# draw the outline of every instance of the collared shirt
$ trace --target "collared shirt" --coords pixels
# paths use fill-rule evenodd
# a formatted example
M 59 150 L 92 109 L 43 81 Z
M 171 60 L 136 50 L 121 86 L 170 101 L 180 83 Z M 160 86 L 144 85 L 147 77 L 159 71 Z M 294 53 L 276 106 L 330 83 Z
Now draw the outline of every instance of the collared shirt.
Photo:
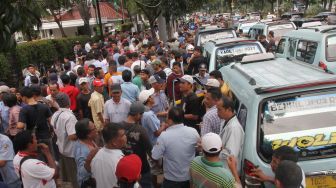
M 9 135 L 14 136 L 17 134 L 17 128 L 16 126 L 19 120 L 19 115 L 21 108 L 19 105 L 16 105 L 12 107 L 9 110 L 9 122 L 8 131 L 6 131 Z
M 132 83 L 136 85 L 139 89 L 140 91 L 142 84 L 142 80 L 140 76 L 141 75 L 137 75 L 133 78 Z
M 202 83 L 203 84 L 205 85 L 207 82 L 207 81 L 209 78 L 210 77 L 208 73 L 205 73 L 205 76 L 203 77 L 198 74 L 200 73 L 198 73 L 195 75 Z
M 202 136 L 210 132 L 212 132 L 218 134 L 220 133 L 220 128 L 222 120 L 218 117 L 217 108 L 215 104 L 214 106 L 209 109 L 208 110 L 204 116 L 203 115 L 203 120 L 201 128 L 201 134 Z
M 155 102 L 152 108 L 150 109 L 156 114 L 160 112 L 166 112 L 169 106 L 168 100 L 166 95 L 162 89 L 160 92 L 157 92 L 152 95 L 153 98 Z M 159 117 L 160 121 L 165 121 L 166 117 Z
M 77 170 L 77 177 L 78 185 L 81 186 L 82 182 L 90 177 L 91 173 L 90 173 L 85 169 L 84 165 L 88 155 L 90 152 L 90 150 L 87 145 L 84 144 L 78 140 L 75 143 L 74 153 L 74 157 L 76 162 Z
M 62 108 L 59 109 L 59 110 L 54 113 L 52 117 L 50 122 L 54 129 L 57 136 L 57 141 L 56 143 L 58 147 L 61 154 L 67 157 L 74 157 L 74 146 L 75 142 L 71 140 L 68 139 L 68 136 L 76 134 L 75 125 L 77 122 L 77 120 L 73 113 L 70 109 Z
M 144 113 L 142 117 L 141 122 L 142 125 L 146 130 L 148 134 L 148 136 L 153 146 L 154 145 L 155 145 L 157 140 L 157 136 L 154 135 L 155 132 L 159 130 L 160 126 L 160 121 L 156 115 L 155 115 L 153 111 L 149 110 L 145 112 Z
M 91 107 L 92 117 L 95 125 L 98 130 L 101 130 L 103 127 L 103 122 L 101 122 L 98 116 L 98 113 L 102 113 L 103 115 L 104 109 L 104 100 L 103 95 L 99 93 L 96 91 L 94 91 L 91 95 L 91 97 L 88 103 L 88 106 Z
M 178 124 L 170 127 L 166 129 L 166 131 L 162 132 L 153 148 L 152 153 L 153 159 L 157 160 L 163 157 L 163 162 L 164 178 L 171 181 L 186 181 L 190 179 L 189 171 L 190 163 L 194 159 L 195 155 L 195 148 L 199 139 L 200 139 L 199 135 L 195 129 L 185 126 L 182 124 Z
M 103 115 L 104 119 L 108 119 L 110 121 L 108 122 L 119 123 L 125 121 L 130 110 L 131 102 L 128 101 L 128 100 L 121 98 L 119 102 L 119 103 L 114 102 L 113 99 L 109 99 L 104 105 L 104 111 Z
M 1 116 L 0 121 L 1 119 L 0 124 L 1 122 L 0 132 L 5 133 L 5 132 L 8 128 L 9 124 L 9 109 L 8 107 L 4 105 L 3 101 L 0 101 L 0 114 Z
M 121 84 L 122 94 L 122 98 L 123 98 L 131 102 L 135 102 L 138 98 L 140 91 L 138 87 L 134 84 L 131 82 L 125 82 Z
M 217 162 L 212 162 L 208 161 L 205 157 L 197 156 L 191 163 L 190 171 L 191 177 L 190 184 L 191 182 L 192 187 L 199 188 L 207 187 L 216 188 L 235 188 L 235 180 L 230 171 L 225 168 L 224 169 L 224 165 L 221 161 Z
M 240 169 L 240 164 L 242 155 L 244 140 L 244 136 L 245 134 L 241 124 L 240 124 L 236 115 L 235 114 L 232 118 L 227 121 L 225 121 L 224 125 L 221 127 L 220 134 L 219 134 L 222 140 L 223 145 L 223 149 L 221 152 L 220 156 L 223 161 L 226 162 L 226 158 L 230 155 L 232 155 L 237 158 L 237 169 Z
M 87 78 L 89 82 L 89 88 L 92 92 L 93 90 L 93 82 L 95 78 L 94 76 L 89 76 L 88 74 Z

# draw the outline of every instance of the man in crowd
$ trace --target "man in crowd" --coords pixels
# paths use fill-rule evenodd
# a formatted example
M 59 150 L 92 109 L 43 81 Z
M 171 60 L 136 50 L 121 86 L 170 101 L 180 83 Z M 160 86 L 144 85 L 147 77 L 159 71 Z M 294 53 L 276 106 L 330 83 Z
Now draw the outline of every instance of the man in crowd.
M 131 102 L 132 103 L 138 100 L 138 96 L 140 92 L 139 88 L 134 84 L 132 82 L 132 72 L 129 70 L 124 70 L 122 73 L 122 78 L 124 81 L 125 82 L 121 84 L 122 94 L 122 98 L 123 98 Z
M 210 79 L 217 79 L 220 84 L 220 88 L 223 95 L 228 97 L 232 99 L 232 92 L 231 92 L 229 87 L 227 83 L 224 82 L 221 72 L 219 70 L 215 70 L 211 72 L 210 73 Z
M 118 60 L 117 65 L 119 62 L 119 65 L 117 71 L 119 72 L 123 72 L 125 70 L 129 70 L 131 69 L 125 66 L 126 60 L 126 56 L 123 55 L 118 57 Z
M 110 89 L 112 98 L 107 101 L 104 105 L 104 117 L 105 123 L 113 122 L 114 123 L 119 123 L 125 121 L 127 117 L 130 110 L 131 102 L 121 97 L 122 95 L 122 89 L 120 85 L 118 84 L 113 84 Z
M 183 125 L 184 114 L 181 108 L 174 107 L 169 110 L 168 115 L 167 123 L 168 127 L 166 131 L 162 132 L 157 141 L 157 144 L 153 148 L 152 153 L 152 157 L 154 160 L 158 160 L 163 157 L 163 162 L 164 178 L 162 187 L 165 188 L 184 188 L 189 187 L 189 180 L 190 178 L 189 169 L 191 161 L 195 158 L 195 148 L 200 138 L 196 130 L 192 128 Z
M 0 132 L 4 134 L 7 129 L 9 125 L 9 109 L 8 107 L 4 105 L 3 98 L 3 94 L 8 93 L 10 93 L 10 89 L 9 87 L 5 85 L 1 85 L 0 88 L 0 120 L 1 118 L 0 125 Z
M 141 90 L 146 90 L 151 89 L 151 84 L 149 83 L 150 73 L 148 69 L 142 69 L 140 73 L 140 76 L 142 80 L 142 86 L 140 90 L 143 91 Z
M 51 82 L 50 84 L 49 82 L 49 87 L 50 95 L 49 95 L 45 98 L 49 101 L 48 103 L 50 108 L 52 112 L 54 112 L 58 110 L 59 106 L 55 100 L 56 95 L 59 93 L 60 93 L 60 89 L 58 83 L 56 82 Z
M 35 77 L 39 78 L 39 76 L 36 71 L 35 66 L 31 64 L 30 63 L 27 67 L 28 72 L 25 78 L 24 82 L 24 86 L 26 86 L 26 87 L 31 85 L 32 84 L 31 81 L 31 77 Z
M 209 74 L 207 72 L 207 68 L 206 64 L 202 63 L 201 65 L 200 63 L 198 70 L 200 71 L 196 74 L 194 75 L 200 80 L 202 84 L 206 84 L 209 77 Z
M 74 142 L 77 138 L 75 129 L 75 125 L 77 121 L 76 117 L 70 109 L 70 100 L 68 96 L 63 93 L 59 93 L 55 99 L 59 106 L 59 110 L 54 113 L 51 119 L 51 123 L 57 136 L 57 141 L 56 143 L 58 147 L 60 154 L 60 160 L 61 176 L 63 181 L 67 182 L 67 181 L 72 183 L 73 187 L 78 187 L 77 178 L 76 163 L 74 157 L 74 146 L 75 142 Z
M 91 95 L 91 97 L 88 103 L 88 105 L 91 109 L 92 116 L 94 123 L 96 127 L 99 131 L 103 129 L 104 121 L 103 115 L 104 111 L 104 99 L 102 94 L 103 92 L 103 87 L 104 85 L 102 81 L 100 80 L 94 80 L 93 84 L 94 88 L 94 92 Z
M 136 85 L 139 89 L 141 91 L 142 84 L 142 80 L 140 75 L 141 71 L 140 66 L 135 66 L 133 72 L 134 72 L 134 76 L 132 80 L 132 83 Z
M 95 78 L 94 73 L 94 71 L 96 67 L 92 64 L 88 66 L 87 73 L 87 78 L 89 82 L 89 87 L 92 92 L 94 89 L 93 82 Z
M 14 167 L 16 171 L 17 176 L 22 178 L 23 187 L 43 187 L 56 188 L 55 180 L 58 176 L 58 170 L 57 166 L 47 145 L 43 144 L 38 144 L 37 141 L 36 136 L 29 131 L 25 130 L 20 132 L 15 136 L 14 141 L 14 148 L 19 152 L 15 156 L 13 160 Z M 37 159 L 38 151 L 38 147 L 44 156 L 45 156 L 47 163 Z
M 88 84 L 88 79 L 85 77 L 79 78 L 80 92 L 77 98 L 77 105 L 80 119 L 87 118 L 91 120 L 92 122 L 92 118 L 91 109 L 88 105 L 91 95 Z
M 301 188 L 303 187 L 301 183 L 302 181 L 302 172 L 301 168 L 294 162 L 292 161 L 283 160 L 285 161 L 281 161 L 277 168 L 275 172 L 275 182 L 276 188 Z
M 167 112 L 169 106 L 167 97 L 163 90 L 162 89 L 165 82 L 164 78 L 163 80 L 159 75 L 154 74 L 154 75 L 150 77 L 149 82 L 154 90 L 154 94 L 152 96 L 155 102 L 156 103 L 152 106 L 151 110 L 157 115 L 161 122 L 163 122 L 166 120 Z
M 67 74 L 62 74 L 61 76 L 61 80 L 62 80 L 64 87 L 60 91 L 68 95 L 70 99 L 70 111 L 71 109 L 74 113 L 76 111 L 77 107 L 77 97 L 79 93 L 79 89 L 71 85 L 70 84 L 70 76 L 66 75 Z
M 220 133 L 220 130 L 221 120 L 218 115 L 217 111 L 217 107 L 216 105 L 221 99 L 222 95 L 219 89 L 220 88 L 214 88 L 207 90 L 207 93 L 205 94 L 205 98 L 204 102 L 208 109 L 203 118 L 201 129 L 201 134 L 202 136 L 210 132 L 212 132 L 218 134 Z
M 121 84 L 123 82 L 122 79 L 121 72 L 117 72 L 117 63 L 115 61 L 111 60 L 109 60 L 109 70 L 107 74 L 106 74 L 104 79 L 105 83 L 106 86 L 108 91 L 109 91 L 109 95 L 111 95 L 110 87 L 114 84 Z
M 181 78 L 183 75 L 181 67 L 181 64 L 177 62 L 174 62 L 172 66 L 173 67 L 172 70 L 173 70 L 172 74 L 169 75 L 167 79 L 167 90 L 168 96 L 170 100 L 170 101 L 174 100 L 173 93 L 174 90 L 175 94 L 175 100 L 180 100 L 181 98 L 181 94 L 179 84 L 177 82 L 174 84 L 173 84 L 177 78 Z M 173 87 L 174 85 L 174 89 Z
M 166 74 L 161 67 L 161 61 L 157 59 L 158 60 L 154 60 L 151 64 L 154 70 L 154 75 L 158 75 L 160 77 L 164 80 L 168 79 L 167 78 L 167 75 Z
M 188 61 L 188 72 L 193 75 L 197 74 L 198 72 L 199 65 L 206 62 L 203 56 L 202 55 L 202 48 L 198 46 L 194 48 L 194 51 L 191 57 Z

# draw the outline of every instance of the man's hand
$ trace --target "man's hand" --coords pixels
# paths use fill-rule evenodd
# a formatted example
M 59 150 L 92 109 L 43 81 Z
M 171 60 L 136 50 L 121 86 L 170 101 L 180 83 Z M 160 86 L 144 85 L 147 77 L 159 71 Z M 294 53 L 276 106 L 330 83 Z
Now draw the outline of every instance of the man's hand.
M 51 153 L 48 146 L 46 144 L 42 143 L 40 143 L 39 145 L 38 143 L 38 147 L 42 150 L 40 151 L 45 155 L 50 155 Z
M 257 168 L 253 169 L 250 171 L 252 172 L 251 175 L 256 177 L 259 181 L 264 182 L 268 181 L 270 182 L 274 182 L 274 179 L 273 178 L 266 175 L 264 173 L 261 169 Z
M 227 162 L 228 166 L 229 167 L 231 171 L 237 171 L 237 161 L 235 157 L 231 155 L 232 156 L 228 156 L 227 158 Z

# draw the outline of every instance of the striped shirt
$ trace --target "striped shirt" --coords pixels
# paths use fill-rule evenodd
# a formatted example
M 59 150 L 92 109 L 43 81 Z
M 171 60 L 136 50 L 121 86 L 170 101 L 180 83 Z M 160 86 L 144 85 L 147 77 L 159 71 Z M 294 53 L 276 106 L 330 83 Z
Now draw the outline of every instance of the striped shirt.
M 191 178 L 190 179 L 190 183 L 192 187 L 197 188 L 234 188 L 235 186 L 235 180 L 231 173 L 231 172 L 224 168 L 224 164 L 221 162 L 213 162 L 207 161 L 204 157 L 198 156 L 191 162 L 190 173 Z
M 215 104 L 214 106 L 209 109 L 208 110 L 204 116 L 203 115 L 203 120 L 201 128 L 201 136 L 202 136 L 210 132 L 212 132 L 218 134 L 220 133 L 220 128 L 222 120 L 219 117 L 217 112 L 217 108 Z

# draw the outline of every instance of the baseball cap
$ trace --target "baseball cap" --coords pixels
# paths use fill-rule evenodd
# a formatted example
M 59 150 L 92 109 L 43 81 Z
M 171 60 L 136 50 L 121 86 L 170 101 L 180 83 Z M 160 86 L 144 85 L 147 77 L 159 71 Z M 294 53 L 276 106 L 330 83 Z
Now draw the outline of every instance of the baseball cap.
M 201 138 L 201 142 L 202 148 L 205 152 L 210 153 L 219 153 L 217 152 L 221 151 L 222 146 L 222 142 L 220 136 L 217 134 L 211 132 L 206 134 Z
M 207 66 L 203 63 L 199 65 L 199 70 L 207 70 Z
M 97 79 L 96 78 L 93 82 L 93 86 L 100 87 L 104 85 L 104 84 L 101 80 Z
M 195 83 L 194 82 L 194 80 L 192 76 L 188 75 L 185 75 L 180 78 L 177 78 L 178 81 L 183 82 L 187 82 L 191 84 Z
M 85 77 L 83 77 L 79 79 L 79 84 L 81 85 L 83 83 L 88 83 L 88 79 Z
M 116 170 L 116 175 L 119 180 L 124 180 L 130 183 L 137 181 L 140 177 L 142 164 L 141 160 L 136 154 L 132 154 L 130 155 L 124 156 L 124 157 L 120 159 L 117 165 Z
M 10 92 L 10 88 L 8 87 L 9 86 L 4 85 L 0 86 L 0 93 L 9 93 Z
M 154 88 L 152 88 L 148 90 L 144 90 L 140 92 L 139 97 L 139 101 L 143 104 L 147 101 L 150 96 L 154 94 Z
M 209 78 L 206 83 L 205 85 L 207 86 L 214 87 L 218 87 L 216 88 L 220 87 L 220 84 L 218 80 L 216 79 Z
M 160 65 L 161 63 L 161 61 L 159 60 L 155 60 L 150 64 Z
M 160 77 L 160 76 L 156 74 L 152 76 L 151 76 L 148 81 L 150 84 L 157 83 L 159 83 L 160 84 L 165 82 L 165 80 Z
M 117 92 L 121 91 L 121 85 L 119 84 L 112 84 L 111 86 L 111 90 L 112 94 L 113 92 Z
M 190 44 L 189 43 L 186 47 L 186 50 L 189 51 L 193 51 L 194 50 L 194 46 Z
M 131 115 L 135 115 L 140 113 L 141 114 L 145 111 L 145 107 L 144 104 L 139 101 L 137 101 L 131 104 L 129 114 Z

